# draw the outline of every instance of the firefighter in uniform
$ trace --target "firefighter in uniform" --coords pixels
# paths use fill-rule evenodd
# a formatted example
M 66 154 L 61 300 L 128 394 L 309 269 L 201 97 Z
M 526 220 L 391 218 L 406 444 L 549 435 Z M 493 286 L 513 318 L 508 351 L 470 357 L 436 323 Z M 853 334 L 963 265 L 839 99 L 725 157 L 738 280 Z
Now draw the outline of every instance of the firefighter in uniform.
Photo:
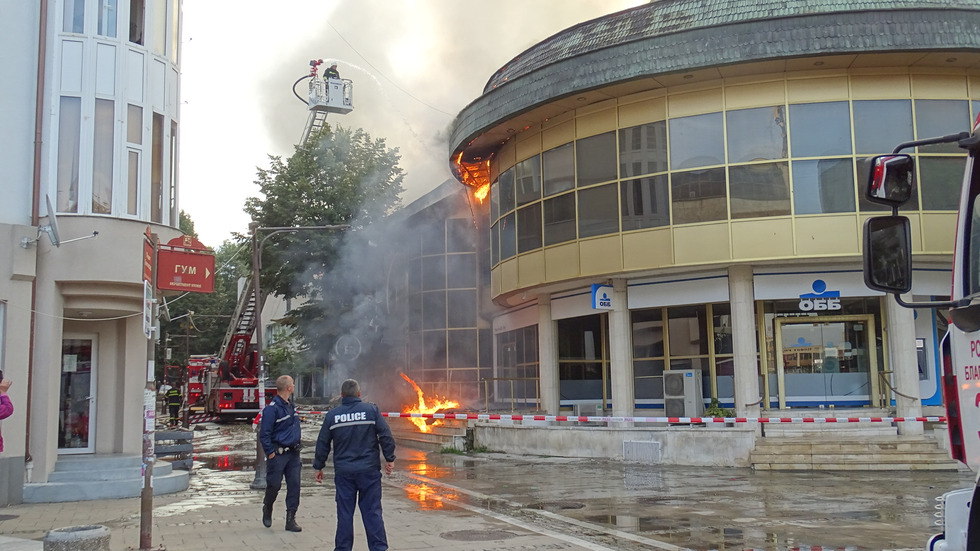
M 169 411 L 169 427 L 175 427 L 179 425 L 180 421 L 180 408 L 183 401 L 183 397 L 180 389 L 179 384 L 172 384 L 165 394 Z
M 340 77 L 339 71 L 338 71 L 336 62 L 330 62 L 330 67 L 324 71 L 324 77 L 323 75 L 324 80 L 331 79 L 339 79 Z
M 289 375 L 283 375 L 276 379 L 277 394 L 269 404 L 262 410 L 259 432 L 259 439 L 267 459 L 266 481 L 267 485 L 263 502 L 263 523 L 265 527 L 271 527 L 273 505 L 277 498 L 284 476 L 286 484 L 286 515 L 285 530 L 299 533 L 303 529 L 296 523 L 295 516 L 300 502 L 301 438 L 300 419 L 289 399 L 294 390 L 294 381 Z
M 385 460 L 385 474 L 391 474 L 394 464 L 395 443 L 389 427 L 375 404 L 361 402 L 358 381 L 349 378 L 341 386 L 342 404 L 327 413 L 318 436 L 313 467 L 316 471 L 315 479 L 319 484 L 323 479 L 323 470 L 332 446 L 337 510 L 337 526 L 335 538 L 335 551 L 351 551 L 354 542 L 353 522 L 355 503 L 359 506 L 370 551 L 384 551 L 388 549 L 381 504 L 381 453 Z

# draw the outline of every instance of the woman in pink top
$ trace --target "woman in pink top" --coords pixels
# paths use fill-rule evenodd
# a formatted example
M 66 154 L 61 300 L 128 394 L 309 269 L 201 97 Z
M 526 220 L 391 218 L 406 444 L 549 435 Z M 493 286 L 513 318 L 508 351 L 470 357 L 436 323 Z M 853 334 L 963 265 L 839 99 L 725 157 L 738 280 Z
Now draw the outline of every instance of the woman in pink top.
M 14 408 L 7 394 L 7 390 L 11 387 L 12 381 L 3 378 L 0 382 L 0 420 L 4 419 L 12 415 Z M 4 451 L 2 433 L 0 433 L 0 452 Z

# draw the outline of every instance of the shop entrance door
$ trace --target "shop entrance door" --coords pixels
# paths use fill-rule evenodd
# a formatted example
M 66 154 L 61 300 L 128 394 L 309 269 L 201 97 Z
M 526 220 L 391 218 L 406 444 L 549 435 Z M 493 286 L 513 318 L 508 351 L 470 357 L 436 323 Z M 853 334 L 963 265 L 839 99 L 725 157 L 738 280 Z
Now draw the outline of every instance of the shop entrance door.
M 86 338 L 64 338 L 62 348 L 59 423 L 58 445 L 59 453 L 65 454 L 86 453 L 94 453 L 95 399 L 96 382 L 95 377 L 96 340 L 93 336 Z
M 874 315 L 848 315 L 799 318 L 775 318 L 775 327 L 778 399 L 780 410 L 789 407 L 818 407 L 822 405 L 835 405 L 839 407 L 880 407 Z

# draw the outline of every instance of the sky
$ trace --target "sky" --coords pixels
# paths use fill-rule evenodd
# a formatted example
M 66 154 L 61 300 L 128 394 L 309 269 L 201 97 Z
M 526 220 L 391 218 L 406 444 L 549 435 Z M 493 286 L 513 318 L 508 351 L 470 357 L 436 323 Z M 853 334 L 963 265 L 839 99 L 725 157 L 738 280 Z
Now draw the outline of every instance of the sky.
M 252 0 L 184 0 L 181 72 L 180 146 L 179 155 L 180 208 L 189 214 L 203 244 L 216 248 L 234 232 L 247 233 L 249 218 L 243 211 L 246 198 L 258 195 L 257 168 L 269 168 L 269 155 L 288 157 L 301 136 L 308 117 L 308 108 L 293 95 L 293 83 L 308 73 L 310 59 L 336 60 L 342 78 L 353 80 L 353 112 L 328 115 L 328 124 L 360 129 L 399 151 L 404 175 L 402 200 L 405 205 L 452 177 L 448 162 L 448 133 L 456 113 L 480 96 L 488 79 L 498 69 L 533 44 L 577 23 L 644 3 L 640 0 L 292 0 L 272 3 Z M 308 89 L 305 79 L 295 88 L 304 97 Z

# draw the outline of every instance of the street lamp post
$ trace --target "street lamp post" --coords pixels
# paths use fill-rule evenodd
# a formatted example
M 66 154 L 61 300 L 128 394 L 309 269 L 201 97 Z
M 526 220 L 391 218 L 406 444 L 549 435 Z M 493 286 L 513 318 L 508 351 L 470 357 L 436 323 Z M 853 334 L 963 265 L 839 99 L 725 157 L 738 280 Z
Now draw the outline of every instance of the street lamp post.
M 274 235 L 281 233 L 296 233 L 301 231 L 322 230 L 339 230 L 348 229 L 349 225 L 300 226 L 290 227 L 260 227 L 256 221 L 249 224 L 252 244 L 252 274 L 255 310 L 255 340 L 258 357 L 258 394 L 259 410 L 262 411 L 266 405 L 265 398 L 265 369 L 261 314 L 262 306 L 260 285 L 261 251 L 266 240 Z M 254 489 L 266 489 L 266 457 L 258 437 L 260 428 L 256 433 L 256 446 L 255 475 L 250 487 Z M 258 234 L 260 230 L 270 232 L 259 241 Z

